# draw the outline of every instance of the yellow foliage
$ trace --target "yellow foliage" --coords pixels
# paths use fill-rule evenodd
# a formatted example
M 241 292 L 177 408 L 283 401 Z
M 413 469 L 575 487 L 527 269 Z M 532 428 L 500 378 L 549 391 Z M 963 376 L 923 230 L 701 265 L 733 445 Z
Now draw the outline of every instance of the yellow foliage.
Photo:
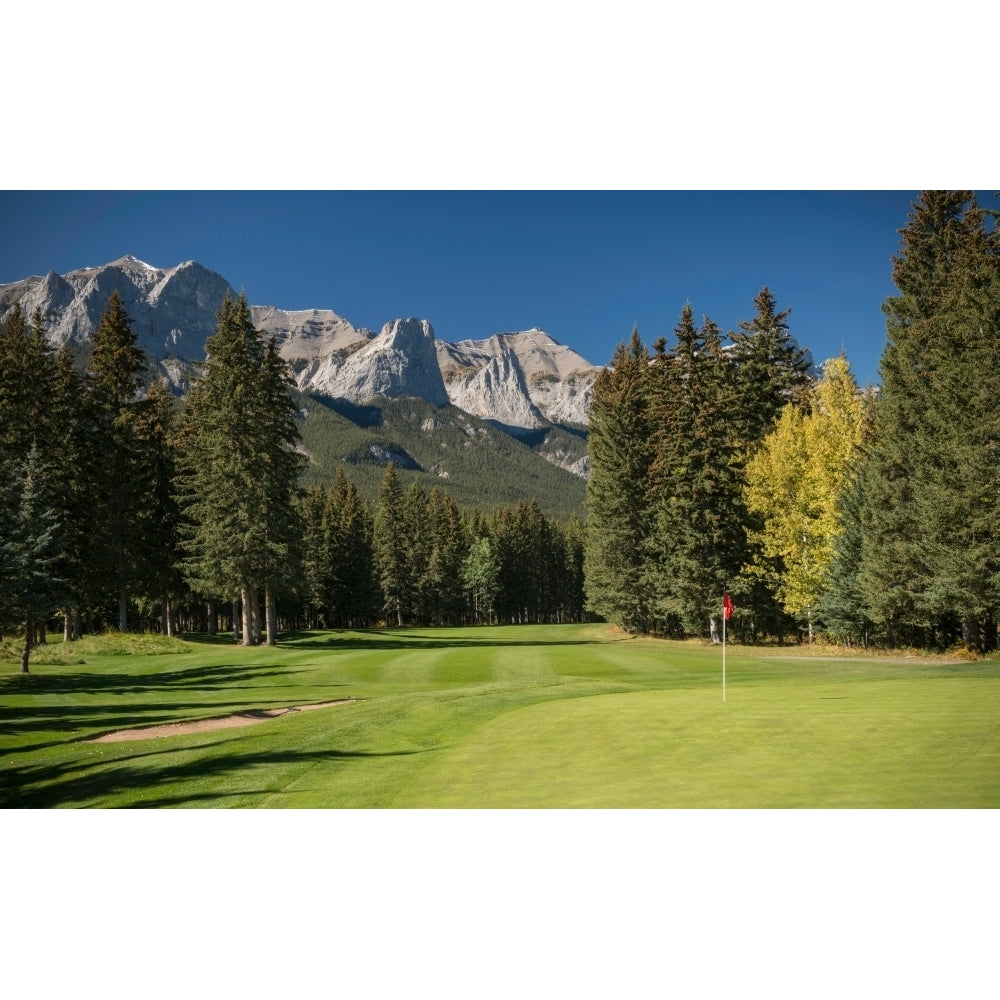
M 788 614 L 808 615 L 818 599 L 832 554 L 836 529 L 835 500 L 843 487 L 862 436 L 864 404 L 845 357 L 835 358 L 825 363 L 823 377 L 813 391 L 808 415 L 794 405 L 785 406 L 774 429 L 748 464 L 745 497 L 749 509 L 761 517 L 765 527 L 758 539 L 765 560 L 780 560 L 780 581 L 777 593 Z

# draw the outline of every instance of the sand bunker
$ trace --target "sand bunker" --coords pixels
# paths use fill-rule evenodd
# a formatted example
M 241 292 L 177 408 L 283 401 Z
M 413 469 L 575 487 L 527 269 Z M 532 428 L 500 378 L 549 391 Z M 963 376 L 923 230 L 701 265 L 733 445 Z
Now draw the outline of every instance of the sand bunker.
M 115 731 L 87 741 L 105 743 L 152 739 L 253 725 L 293 712 L 313 710 L 351 703 L 358 699 L 347 698 L 327 702 L 279 708 L 247 711 L 226 716 Z

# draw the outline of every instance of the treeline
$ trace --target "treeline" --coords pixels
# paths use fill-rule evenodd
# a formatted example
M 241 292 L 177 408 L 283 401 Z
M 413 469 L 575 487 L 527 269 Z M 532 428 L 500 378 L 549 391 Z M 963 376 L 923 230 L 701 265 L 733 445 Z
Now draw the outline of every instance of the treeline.
M 307 627 L 360 627 L 383 622 L 389 625 L 475 624 L 582 621 L 583 617 L 583 525 L 574 517 L 565 525 L 545 517 L 536 501 L 522 501 L 515 507 L 496 507 L 492 513 L 461 512 L 452 498 L 434 487 L 429 494 L 416 482 L 403 491 L 395 466 L 387 466 L 375 504 L 366 504 L 340 468 L 334 487 L 310 486 L 303 499 L 303 603 Z
M 717 636 L 723 591 L 729 590 L 737 609 L 729 625 L 743 641 L 823 634 L 838 642 L 946 648 L 961 644 L 984 653 L 996 648 L 1000 581 L 1000 289 L 996 214 L 978 206 L 970 192 L 925 192 L 914 206 L 892 269 L 898 293 L 883 304 L 888 327 L 880 391 L 860 393 L 844 358 L 830 360 L 816 380 L 767 287 L 755 299 L 756 316 L 726 338 L 709 318 L 696 327 L 691 307 L 684 308 L 670 349 L 663 340 L 647 349 L 636 331 L 595 385 L 590 427 L 591 476 L 587 500 L 586 590 L 589 607 L 629 630 Z
M 255 328 L 244 296 L 224 301 L 198 377 L 182 405 L 161 381 L 149 382 L 147 363 L 119 294 L 114 292 L 99 323 L 87 369 L 78 373 L 69 350 L 51 347 L 38 309 L 29 322 L 16 305 L 0 327 L 0 626 L 23 632 L 22 670 L 27 672 L 30 651 L 59 616 L 66 640 L 104 628 L 231 630 L 244 645 L 276 641 L 279 625 L 565 621 L 583 616 L 583 530 L 578 521 L 565 526 L 543 516 L 536 502 L 460 516 L 453 500 L 435 489 L 428 497 L 418 485 L 402 493 L 394 467 L 387 469 L 377 503 L 363 503 L 341 473 L 332 489 L 299 489 L 304 464 L 289 372 L 274 343 Z

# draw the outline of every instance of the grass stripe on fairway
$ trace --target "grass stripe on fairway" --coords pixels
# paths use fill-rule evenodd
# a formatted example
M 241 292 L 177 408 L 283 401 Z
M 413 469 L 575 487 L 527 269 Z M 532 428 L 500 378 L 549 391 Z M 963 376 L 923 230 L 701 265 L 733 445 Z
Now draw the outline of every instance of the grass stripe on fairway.
M 796 651 L 730 646 L 727 704 L 721 702 L 720 650 L 705 645 L 622 638 L 601 625 L 467 629 L 411 629 L 304 633 L 284 638 L 277 648 L 242 649 L 220 640 L 139 642 L 128 655 L 120 639 L 51 644 L 33 660 L 31 676 L 19 677 L 15 660 L 0 662 L 0 807 L 309 807 L 313 808 L 450 807 L 997 807 L 1000 803 L 1000 666 L 995 662 L 944 664 L 938 661 L 807 657 Z M 286 715 L 244 728 L 97 744 L 86 741 L 105 732 L 351 698 L 352 704 Z

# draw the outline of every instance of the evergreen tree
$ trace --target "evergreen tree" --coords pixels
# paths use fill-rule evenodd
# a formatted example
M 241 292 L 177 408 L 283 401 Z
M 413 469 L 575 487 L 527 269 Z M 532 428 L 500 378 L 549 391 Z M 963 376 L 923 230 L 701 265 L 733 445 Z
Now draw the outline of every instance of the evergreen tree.
M 334 485 L 333 496 L 338 517 L 337 546 L 334 553 L 336 570 L 333 603 L 338 621 L 350 628 L 373 623 L 379 616 L 378 590 L 374 576 L 373 531 L 373 516 L 367 505 L 363 503 L 354 484 L 347 481 L 341 468 Z
M 63 607 L 64 623 L 64 638 L 68 641 L 79 638 L 81 631 L 81 613 L 86 604 L 97 597 L 93 583 L 96 556 L 92 517 L 103 491 L 99 479 L 101 463 L 95 463 L 92 457 L 100 452 L 96 406 L 84 378 L 76 369 L 70 351 L 64 346 L 57 352 L 55 362 L 54 393 L 50 410 L 51 432 L 46 438 L 51 448 L 50 461 L 54 498 L 60 512 L 64 545 L 61 573 L 66 582 Z
M 648 494 L 653 529 L 645 545 L 646 562 L 645 576 L 661 620 L 668 629 L 679 625 L 686 631 L 700 633 L 708 626 L 714 638 L 724 590 L 732 588 L 746 557 L 745 512 L 742 495 L 741 441 L 733 434 L 730 422 L 736 401 L 730 362 L 724 350 L 719 329 L 707 316 L 696 330 L 691 307 L 686 305 L 675 332 L 676 345 L 671 352 L 658 352 L 652 371 L 649 412 L 654 431 L 653 438 L 654 457 L 648 477 Z
M 432 622 L 436 624 L 454 623 L 460 615 L 462 606 L 462 590 L 461 573 L 463 558 L 465 554 L 461 526 L 461 519 L 457 506 L 452 498 L 435 487 L 428 498 L 426 508 L 426 521 L 429 534 L 429 551 L 423 584 L 426 605 Z
M 995 645 L 1000 583 L 997 471 L 1000 445 L 1000 418 L 996 406 L 1000 385 L 1000 237 L 969 191 L 928 191 L 915 203 L 893 262 L 893 279 L 900 294 L 886 301 L 887 343 L 881 360 L 882 394 L 875 412 L 874 438 L 861 482 L 863 535 L 857 579 L 870 617 L 884 629 L 890 641 L 945 645 L 960 635 L 969 646 L 986 649 Z
M 147 527 L 134 556 L 142 570 L 135 589 L 152 606 L 162 606 L 163 633 L 174 635 L 174 614 L 178 603 L 184 592 L 184 584 L 179 563 L 179 511 L 173 483 L 176 473 L 176 457 L 173 446 L 177 417 L 174 398 L 161 378 L 154 383 L 136 413 L 135 442 L 145 481 L 145 490 L 136 491 L 131 516 Z
M 62 545 L 58 515 L 52 502 L 52 485 L 37 445 L 32 445 L 26 458 L 18 462 L 0 461 L 0 509 L 4 515 L 0 527 L 0 622 L 23 624 L 24 634 L 20 672 L 28 674 L 30 653 L 35 640 L 36 624 L 42 622 L 58 605 L 64 581 L 58 575 Z
M 376 576 L 382 597 L 382 609 L 386 616 L 386 621 L 400 626 L 404 625 L 403 603 L 410 586 L 404 536 L 406 525 L 403 507 L 403 495 L 395 465 L 390 462 L 383 476 L 375 511 L 373 530 L 373 551 Z
M 300 515 L 303 527 L 302 548 L 302 566 L 304 582 L 304 600 L 306 609 L 307 627 L 312 629 L 317 623 L 329 628 L 329 610 L 331 606 L 337 568 L 335 549 L 339 523 L 335 523 L 332 491 L 328 492 L 322 486 L 314 485 L 308 488 L 301 500 Z
M 651 458 L 650 438 L 652 431 L 647 399 L 650 356 L 635 329 L 628 344 L 618 345 L 610 366 L 600 373 L 593 387 L 588 439 L 591 473 L 587 486 L 587 532 L 585 562 L 587 607 L 628 631 L 645 631 L 649 624 L 648 600 L 642 582 L 646 554 L 645 545 L 649 530 L 646 512 L 647 480 Z
M 563 533 L 562 593 L 561 604 L 566 621 L 579 622 L 584 621 L 585 589 L 584 558 L 586 535 L 586 528 L 582 521 L 574 515 L 569 520 Z
M 836 501 L 837 525 L 832 544 L 832 555 L 819 602 L 819 613 L 827 633 L 834 641 L 866 647 L 878 637 L 875 632 L 876 624 L 872 621 L 865 597 L 859 582 L 859 570 L 862 559 L 864 532 L 862 525 L 864 494 L 861 484 L 861 470 L 865 466 L 861 465 L 853 469 L 843 491 Z
M 111 296 L 95 333 L 89 371 L 91 391 L 96 409 L 97 421 L 99 480 L 102 489 L 92 520 L 97 552 L 94 574 L 108 593 L 118 600 L 118 630 L 127 630 L 129 593 L 139 582 L 142 572 L 149 568 L 144 559 L 146 539 L 153 526 L 146 514 L 151 504 L 151 494 L 155 491 L 154 474 L 148 463 L 149 456 L 139 439 L 138 424 L 147 406 L 143 398 L 146 382 L 146 358 L 139 346 L 129 318 L 117 289 Z
M 428 568 L 431 551 L 430 529 L 427 522 L 428 496 L 418 482 L 414 481 L 404 493 L 401 501 L 402 532 L 398 542 L 400 546 L 404 569 L 402 578 L 404 582 L 400 597 L 404 618 L 415 624 L 424 624 L 430 619 L 430 608 L 434 600 L 428 580 Z
M 738 392 L 738 406 L 731 416 L 731 431 L 746 443 L 748 453 L 753 451 L 770 431 L 780 412 L 790 401 L 801 405 L 810 386 L 809 371 L 812 365 L 809 353 L 800 347 L 790 333 L 787 318 L 792 310 L 777 311 L 776 298 L 766 285 L 754 299 L 756 313 L 751 321 L 740 321 L 737 331 L 732 334 L 733 345 L 730 355 L 735 366 L 733 374 Z
M 178 484 L 183 515 L 184 574 L 191 588 L 208 597 L 242 601 L 242 644 L 253 645 L 261 642 L 260 594 L 265 596 L 268 643 L 276 640 L 275 595 L 284 580 L 295 576 L 296 539 L 301 532 L 295 509 L 297 479 L 302 463 L 288 376 L 272 342 L 266 345 L 255 327 L 244 295 L 235 300 L 227 297 L 219 310 L 216 331 L 206 344 L 207 356 L 202 374 L 192 386 L 178 438 L 179 456 Z
M 489 536 L 484 534 L 473 539 L 461 566 L 460 575 L 470 609 L 472 623 L 477 624 L 492 624 L 496 597 L 499 587 L 499 568 Z

